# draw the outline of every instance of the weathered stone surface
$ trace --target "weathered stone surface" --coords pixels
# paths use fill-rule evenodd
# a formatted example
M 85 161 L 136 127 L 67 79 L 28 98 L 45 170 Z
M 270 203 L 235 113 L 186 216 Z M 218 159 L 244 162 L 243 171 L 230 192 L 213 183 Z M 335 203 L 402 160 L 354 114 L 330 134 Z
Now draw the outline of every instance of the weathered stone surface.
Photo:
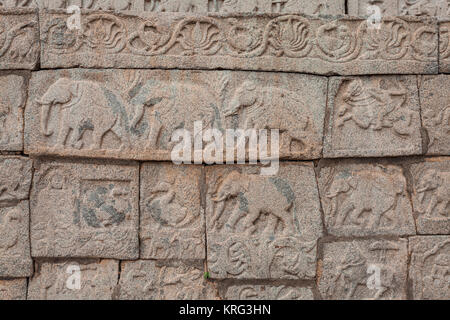
M 0 9 L 0 16 L 2 36 L 0 40 L 0 69 L 34 69 L 39 59 L 39 55 L 40 47 L 39 43 L 38 16 L 37 11 L 33 9 Z
M 250 166 L 238 166 L 206 167 L 207 186 L 206 205 L 207 239 L 207 252 L 208 268 L 211 278 L 220 279 L 228 278 L 251 279 L 311 279 L 315 277 L 317 240 L 322 234 L 322 228 L 317 187 L 312 163 L 290 163 L 282 162 L 277 176 L 262 176 L 258 167 Z
M 141 168 L 140 233 L 141 259 L 191 259 L 205 260 L 205 226 L 204 211 L 201 205 L 201 197 L 200 192 L 201 188 L 202 170 L 201 166 L 176 166 L 170 163 L 166 164 L 158 163 L 144 163 Z
M 417 300 L 450 300 L 450 281 L 449 268 L 450 264 L 449 260 L 450 244 L 450 237 L 446 236 L 432 236 L 422 237 L 418 236 L 410 238 L 409 247 L 409 251 L 411 256 L 409 272 L 409 277 L 412 283 L 412 290 L 413 298 Z
M 211 14 L 203 16 L 177 13 L 163 15 L 154 13 L 131 15 L 95 12 L 85 13 L 81 16 L 82 28 L 69 30 L 66 24 L 67 12 L 51 11 L 40 11 L 42 57 L 40 62 L 44 68 L 78 67 L 97 68 L 119 68 L 235 69 L 273 71 L 290 71 L 323 74 L 359 75 L 364 74 L 433 74 L 438 72 L 438 27 L 436 21 L 409 17 L 399 18 L 387 17 L 381 24 L 379 29 L 369 28 L 367 20 L 355 18 L 344 18 L 337 20 L 324 20 L 296 15 L 265 15 Z
M 319 288 L 323 298 L 330 299 L 406 299 L 407 259 L 407 240 L 401 239 L 397 241 L 389 240 L 360 240 L 337 242 L 324 244 L 323 253 L 322 269 L 318 280 Z
M 450 73 L 450 20 L 446 20 L 445 22 L 440 22 L 439 27 L 440 32 L 439 39 L 440 40 L 439 45 L 439 51 L 440 55 L 439 62 L 440 65 L 439 70 L 442 73 Z
M 209 129 L 218 129 L 225 142 L 225 129 L 279 129 L 281 137 L 281 158 L 304 159 L 315 159 L 321 157 L 326 99 L 327 79 L 319 76 L 269 73 L 148 70 L 110 70 L 98 71 L 77 69 L 73 70 L 43 71 L 33 73 L 25 119 L 25 152 L 34 155 L 49 155 L 146 160 L 172 160 L 171 150 L 179 144 L 172 135 L 180 128 L 188 129 L 193 146 L 195 122 L 200 121 L 204 134 Z M 214 143 L 205 139 L 203 150 Z M 215 141 L 223 147 L 223 141 Z
M 320 163 L 319 186 L 323 210 L 325 214 L 325 223 L 328 233 L 337 236 L 364 236 L 387 235 L 415 235 L 415 227 L 411 204 L 408 197 L 406 180 L 401 167 L 392 165 L 352 161 L 325 161 Z
M 305 288 L 282 285 L 277 286 L 275 285 L 233 285 L 228 287 L 225 295 L 225 299 L 230 300 L 314 300 L 313 291 L 309 288 Z
M 0 200 L 0 277 L 26 277 L 31 275 L 33 270 L 30 252 L 29 229 L 29 204 L 28 200 L 31 180 L 31 161 L 25 158 L 19 157 L 0 157 L 0 183 L 1 187 Z
M 420 163 L 412 164 L 410 169 L 413 180 L 413 205 L 416 218 L 417 229 L 419 234 L 450 234 L 450 157 L 444 158 L 430 158 Z
M 0 93 L 0 150 L 5 151 L 23 151 L 23 110 L 25 106 L 26 100 L 27 85 L 29 73 L 23 72 L 0 72 L 0 86 L 2 89 Z
M 420 108 L 416 76 L 370 76 L 368 77 L 348 78 L 334 77 L 330 79 L 328 99 L 329 116 L 325 133 L 324 156 L 329 158 L 348 157 L 362 157 L 395 156 L 422 154 L 422 144 L 420 116 Z
M 38 267 L 36 272 L 30 280 L 28 290 L 28 299 L 33 300 L 108 300 L 112 299 L 113 291 L 118 282 L 119 268 L 119 261 L 111 260 L 61 260 L 63 261 L 48 262 L 46 261 L 38 262 Z M 76 280 L 79 275 L 79 282 Z
M 421 104 L 422 124 L 428 135 L 428 144 L 427 155 L 450 155 L 450 104 L 448 99 L 450 84 L 450 75 L 439 75 L 437 76 L 421 76 L 419 79 L 419 89 Z
M 201 13 L 212 12 L 233 13 L 237 12 L 248 13 L 295 13 L 318 14 L 344 14 L 345 0 L 282 0 L 278 1 L 270 0 L 89 0 L 87 1 L 79 0 L 6 0 L 0 6 L 7 7 L 35 7 L 51 9 L 67 8 L 73 4 L 83 9 L 149 12 L 188 12 Z
M 70 257 L 93 258 L 137 259 L 139 255 L 138 238 L 138 215 L 139 169 L 137 164 L 119 164 L 104 162 L 78 162 L 43 160 L 36 160 L 35 165 L 35 172 L 31 197 L 31 229 L 32 257 Z
M 27 279 L 23 278 L 22 279 L 0 280 L 0 301 L 5 300 L 26 300 L 27 296 Z
M 170 265 L 163 265 L 155 261 L 143 260 L 137 261 L 125 261 L 121 263 L 122 269 L 119 285 L 116 289 L 116 294 L 120 300 L 212 300 L 217 298 L 217 293 L 214 284 L 204 279 L 204 271 L 198 268 L 178 262 Z
M 376 5 L 380 10 L 381 16 L 402 16 L 406 15 L 413 16 L 450 17 L 450 7 L 447 0 L 383 0 L 379 1 L 367 0 L 348 0 L 348 13 L 353 16 L 370 16 L 374 12 L 367 7 Z

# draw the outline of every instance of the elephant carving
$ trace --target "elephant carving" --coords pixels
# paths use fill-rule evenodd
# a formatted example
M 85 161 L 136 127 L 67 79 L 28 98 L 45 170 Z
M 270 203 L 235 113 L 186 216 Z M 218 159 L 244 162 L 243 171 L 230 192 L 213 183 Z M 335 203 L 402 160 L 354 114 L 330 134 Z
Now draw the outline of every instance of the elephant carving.
M 136 111 L 133 119 L 131 123 L 131 127 L 136 129 L 144 117 L 146 108 L 150 110 L 149 123 L 149 135 L 146 148 L 151 149 L 156 148 L 158 144 L 161 146 L 166 146 L 168 150 L 171 150 L 176 142 L 172 141 L 171 136 L 177 129 L 185 129 L 190 132 L 194 132 L 194 122 L 198 121 L 202 121 L 203 129 L 211 129 L 215 121 L 215 116 L 214 105 L 216 100 L 213 95 L 209 94 L 206 88 L 188 83 L 179 82 L 154 84 L 154 82 L 149 82 L 143 85 L 139 93 L 132 99 L 131 103 L 134 107 Z
M 238 114 L 242 110 L 245 120 L 244 129 L 278 129 L 282 135 L 281 150 L 287 152 L 291 151 L 291 145 L 293 140 L 301 142 L 304 147 L 306 153 L 321 141 L 317 141 L 317 131 L 312 121 L 312 117 L 306 109 L 307 105 L 300 98 L 290 91 L 276 87 L 269 87 L 258 88 L 256 83 L 252 81 L 245 81 L 235 92 L 230 104 L 224 111 L 226 117 Z M 301 106 L 305 107 L 301 112 Z
M 294 230 L 294 218 L 291 209 L 293 206 L 293 199 L 289 199 L 284 195 L 280 191 L 275 184 L 269 178 L 257 175 L 240 174 L 239 172 L 233 171 L 224 178 L 219 184 L 213 202 L 217 203 L 217 209 L 215 215 L 212 219 L 211 225 L 214 226 L 223 214 L 225 207 L 225 202 L 234 197 L 239 197 L 243 207 L 240 213 L 245 212 L 246 214 L 245 225 L 249 234 L 253 234 L 257 229 L 254 224 L 261 214 L 268 214 L 270 217 L 264 232 L 268 234 L 274 234 L 278 218 L 283 226 L 283 231 L 286 235 L 291 234 Z M 236 223 L 239 219 L 231 217 L 228 221 L 233 229 Z
M 376 172 L 370 171 L 361 171 L 354 174 L 349 177 L 335 177 L 330 186 L 326 195 L 330 202 L 328 209 L 330 216 L 330 223 L 335 226 L 341 226 L 346 223 L 347 217 L 352 225 L 362 225 L 365 221 L 360 217 L 365 211 L 371 211 L 371 216 L 369 228 L 375 228 L 379 227 L 383 216 L 387 218 L 391 224 L 396 224 L 395 220 L 387 216 L 388 212 L 396 207 L 399 197 L 404 194 L 406 187 L 406 180 L 400 175 L 390 176 L 380 171 Z M 339 196 L 346 195 L 343 197 Z
M 447 208 L 450 203 L 450 172 L 438 172 L 433 169 L 428 169 L 424 174 L 419 182 L 416 190 L 419 195 L 420 202 L 422 202 L 424 198 L 426 192 L 430 192 L 431 194 L 430 200 L 427 207 L 425 211 L 425 217 L 429 218 L 432 217 L 434 209 L 440 204 L 442 206 L 440 211 L 442 215 L 448 216 L 449 212 Z
M 58 107 L 60 112 L 59 131 L 55 148 L 64 148 L 67 146 L 81 149 L 83 146 L 82 138 L 86 130 L 92 130 L 92 143 L 89 150 L 101 149 L 104 135 L 111 130 L 120 140 L 122 144 L 120 149 L 125 149 L 129 147 L 129 141 L 128 136 L 122 125 L 122 111 L 113 109 L 108 98 L 111 93 L 93 81 L 76 81 L 65 78 L 61 78 L 51 85 L 44 95 L 40 99 L 36 101 L 41 107 L 41 132 L 46 136 L 50 136 L 54 133 L 49 127 L 51 108 Z

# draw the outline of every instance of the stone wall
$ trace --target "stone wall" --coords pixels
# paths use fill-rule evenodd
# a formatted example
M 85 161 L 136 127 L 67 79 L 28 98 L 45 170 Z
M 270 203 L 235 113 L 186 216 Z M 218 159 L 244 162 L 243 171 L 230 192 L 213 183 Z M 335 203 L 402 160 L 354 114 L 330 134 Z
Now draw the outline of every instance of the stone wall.
M 330 1 L 212 0 L 57 0 L 0 0 L 0 236 L 0 299 L 450 299 L 450 73 L 450 3 L 445 0 L 334 0 Z M 275 176 L 261 176 L 262 164 L 220 165 L 205 156 L 200 163 L 177 165 L 171 161 L 174 143 L 170 136 L 179 128 L 194 131 L 197 120 L 207 129 L 280 129 L 280 168 Z M 376 4 L 384 18 L 375 28 L 367 23 L 367 7 Z M 79 16 L 65 12 L 72 4 L 83 8 L 78 29 L 69 28 L 66 22 Z M 80 288 L 69 286 L 79 270 Z

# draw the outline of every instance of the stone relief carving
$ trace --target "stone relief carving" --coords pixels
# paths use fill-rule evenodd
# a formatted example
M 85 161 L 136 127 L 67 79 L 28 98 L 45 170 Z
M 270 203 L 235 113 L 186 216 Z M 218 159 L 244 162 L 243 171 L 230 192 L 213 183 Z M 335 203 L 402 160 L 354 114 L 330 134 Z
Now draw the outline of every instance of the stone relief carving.
M 225 296 L 226 299 L 231 300 L 313 300 L 313 294 L 310 288 L 300 288 L 287 286 L 283 285 L 279 286 L 261 285 L 234 285 L 229 287 L 228 286 Z
M 275 74 L 265 74 L 273 80 L 272 84 L 257 88 L 262 81 L 268 82 L 259 75 L 246 72 L 230 73 L 226 72 L 164 71 L 137 71 L 133 70 L 95 71 L 72 70 L 62 72 L 56 80 L 52 72 L 40 72 L 32 75 L 31 86 L 36 88 L 29 97 L 26 112 L 25 148 L 28 153 L 39 154 L 70 155 L 86 157 L 115 158 L 146 160 L 171 160 L 173 148 L 181 143 L 172 136 L 181 128 L 192 134 L 186 142 L 192 157 L 195 139 L 202 138 L 206 130 L 215 129 L 222 134 L 223 139 L 215 142 L 225 151 L 226 129 L 279 130 L 281 139 L 281 158 L 314 159 L 321 157 L 323 124 L 325 113 L 326 79 L 307 75 L 297 75 L 289 79 L 279 77 Z M 195 132 L 195 126 L 202 123 L 202 132 Z M 269 139 L 257 130 L 259 139 Z M 205 141 L 201 149 L 206 150 L 209 144 Z M 246 144 L 244 152 L 250 152 L 250 145 Z M 287 114 L 282 119 L 279 114 Z
M 39 51 L 39 35 L 37 17 L 36 12 L 31 10 L 25 10 L 18 12 L 9 10 L 1 12 L 2 20 L 0 23 L 0 69 L 33 69 L 38 61 Z
M 450 227 L 449 223 L 450 219 L 450 173 L 449 160 L 445 158 L 438 158 L 434 161 L 425 161 L 424 163 L 412 164 L 411 169 L 414 180 L 414 187 L 413 200 L 414 210 L 417 215 L 417 223 L 418 231 L 422 234 L 444 234 L 449 232 Z
M 384 16 L 388 15 L 391 16 L 420 16 L 443 17 L 448 17 L 450 14 L 450 2 L 447 0 L 352 0 L 348 2 L 349 14 L 355 16 L 365 16 L 369 15 L 368 6 L 373 5 L 380 7 L 380 13 Z
M 318 14 L 334 14 L 332 15 L 344 14 L 344 0 L 338 0 L 327 1 L 321 0 L 316 1 L 294 0 L 132 0 L 25 0 L 4 0 L 0 2 L 0 7 L 12 8 L 17 7 L 35 7 L 51 9 L 60 9 L 75 5 L 83 9 L 100 10 L 132 11 L 157 12 L 181 12 L 204 13 L 210 12 L 229 13 L 295 13 Z
M 111 166 L 99 165 L 89 166 L 79 163 L 39 162 L 32 196 L 33 208 L 31 214 L 32 255 L 39 257 L 64 257 L 73 256 L 117 258 L 134 258 L 138 255 L 137 222 L 138 218 L 137 213 L 137 168 L 132 166 Z
M 200 185 L 201 169 L 197 167 L 193 168 L 185 166 L 174 168 L 170 165 L 152 164 L 148 163 L 143 165 L 141 172 L 141 214 L 140 233 L 141 257 L 148 259 L 177 259 L 202 260 L 205 256 L 205 240 L 203 211 L 200 202 Z
M 450 246 L 450 240 L 444 236 L 421 237 L 417 236 L 410 239 L 410 244 L 409 249 L 411 256 L 411 265 L 409 274 L 412 281 L 413 298 L 419 300 L 448 300 L 450 297 L 450 258 L 449 254 Z
M 114 260 L 75 260 L 60 260 L 53 262 L 39 262 L 39 267 L 37 271 L 30 280 L 28 290 L 28 299 L 33 300 L 106 300 L 112 299 L 113 290 L 118 281 L 119 262 Z M 75 290 L 71 289 L 66 285 L 71 275 L 70 268 L 74 266 L 78 268 L 81 275 L 80 282 L 80 290 Z
M 11 156 L 0 158 L 0 278 L 19 277 L 26 277 L 32 274 L 32 263 L 30 253 L 30 242 L 28 234 L 29 226 L 29 202 L 28 202 L 32 171 L 32 165 L 30 160 L 25 158 Z
M 388 166 L 379 164 L 373 165 L 356 164 L 340 165 L 335 163 L 320 170 L 319 183 L 322 201 L 325 214 L 325 222 L 330 234 L 341 236 L 394 235 L 415 234 L 415 228 L 412 213 L 412 208 L 407 196 L 406 187 L 406 180 L 400 167 Z
M 170 17 L 162 17 L 155 14 L 148 14 L 141 17 L 121 17 L 112 14 L 86 13 L 82 16 L 83 32 L 60 30 L 58 19 L 64 19 L 62 14 L 42 14 L 44 27 L 42 31 L 44 52 L 43 63 L 56 64 L 61 67 L 70 67 L 76 61 L 86 67 L 149 67 L 150 62 L 160 67 L 168 66 L 168 56 L 180 57 L 175 64 L 179 67 L 183 65 L 183 56 L 201 56 L 204 68 L 207 57 L 223 57 L 220 65 L 224 67 L 235 68 L 239 58 L 251 58 L 256 70 L 267 70 L 264 64 L 254 63 L 259 61 L 263 62 L 265 56 L 283 61 L 275 70 L 280 71 L 305 71 L 323 74 L 333 73 L 350 74 L 367 73 L 367 67 L 374 73 L 392 73 L 390 68 L 380 70 L 371 66 L 374 61 L 378 67 L 395 62 L 412 61 L 415 67 L 426 73 L 437 66 L 438 42 L 438 29 L 436 24 L 431 23 L 427 24 L 411 18 L 387 18 L 382 21 L 380 29 L 369 29 L 366 21 L 341 19 L 330 22 L 289 14 L 270 19 L 264 16 L 246 17 L 238 20 L 234 17 L 203 17 L 180 14 Z M 316 59 L 326 61 L 315 70 L 303 68 Z M 109 62 L 99 56 L 94 49 L 103 42 L 103 54 L 110 55 Z M 355 67 L 355 60 L 362 62 L 361 72 Z M 211 68 L 218 68 L 217 61 L 211 61 Z M 132 61 L 128 58 L 117 60 L 121 55 L 125 57 L 134 56 Z M 86 55 L 94 55 L 90 63 L 86 59 Z M 149 62 L 149 56 L 158 58 Z M 111 29 L 103 29 L 111 23 Z M 404 65 L 405 70 L 413 65 Z M 303 61 L 300 65 L 292 61 Z M 56 52 L 62 53 L 56 59 Z M 105 26 L 100 25 L 100 21 L 104 21 Z M 352 62 L 352 70 L 347 64 Z M 53 30 L 59 30 L 56 34 Z
M 392 241 L 382 240 L 377 241 L 373 240 L 355 240 L 351 242 L 343 242 L 329 243 L 325 244 L 324 251 L 323 272 L 319 281 L 319 289 L 323 297 L 327 299 L 366 299 L 374 300 L 383 299 L 405 299 L 406 295 L 406 284 L 407 240 Z M 380 283 L 371 289 L 368 283 L 371 269 L 378 270 Z
M 26 93 L 26 87 L 25 73 L 3 75 L 0 73 L 0 85 L 4 90 L 0 97 L 0 149 L 7 151 L 21 151 L 23 148 L 23 110 L 25 105 Z
M 124 262 L 122 268 L 122 275 L 118 287 L 118 295 L 120 300 L 197 300 L 216 299 L 217 293 L 212 283 L 208 282 L 204 280 L 202 270 L 198 267 L 185 264 L 179 262 L 168 265 L 160 265 L 156 261 L 144 260 L 145 261 Z
M 208 267 L 212 278 L 222 279 L 227 277 L 251 279 L 309 279 L 314 265 L 316 250 L 316 235 L 321 232 L 316 219 L 310 215 L 310 226 L 303 225 L 305 218 L 299 206 L 299 201 L 310 201 L 317 196 L 307 185 L 301 186 L 291 180 L 293 176 L 306 177 L 311 175 L 310 167 L 297 168 L 287 165 L 280 170 L 282 173 L 277 177 L 261 177 L 258 173 L 242 172 L 236 169 L 214 169 L 207 171 L 207 180 L 208 184 L 207 203 Z M 298 193 L 302 187 L 312 191 L 302 195 Z M 288 172 L 292 173 L 290 177 L 286 176 Z
M 326 138 L 325 149 L 326 155 L 331 157 L 350 156 L 377 156 L 392 155 L 421 154 L 422 150 L 418 93 L 416 77 L 370 77 L 348 78 L 332 78 L 328 98 L 332 108 L 328 134 Z M 383 150 L 380 149 L 380 141 L 383 141 Z M 349 137 L 353 137 L 350 142 Z

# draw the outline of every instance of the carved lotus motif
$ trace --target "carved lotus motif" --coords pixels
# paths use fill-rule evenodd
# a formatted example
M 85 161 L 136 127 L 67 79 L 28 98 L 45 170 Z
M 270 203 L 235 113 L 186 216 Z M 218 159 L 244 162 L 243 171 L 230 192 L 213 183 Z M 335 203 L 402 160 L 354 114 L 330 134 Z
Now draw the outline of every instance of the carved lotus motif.
M 157 25 L 157 23 L 153 21 L 146 21 L 141 24 L 138 30 L 130 36 L 128 41 L 130 49 L 134 52 L 140 54 L 148 55 L 161 53 L 160 50 L 163 46 L 167 44 L 171 37 L 171 33 Z
M 188 55 L 213 55 L 221 48 L 221 35 L 218 27 L 212 19 L 205 18 L 203 19 L 188 19 L 182 22 L 177 29 L 178 41 L 184 50 L 183 54 Z
M 123 23 L 115 17 L 110 15 L 95 15 L 90 17 L 89 17 L 84 27 L 84 35 L 86 44 L 92 48 L 100 48 L 108 51 L 119 52 L 125 47 L 125 34 L 126 32 Z
M 363 21 L 363 25 L 366 29 L 364 34 L 365 40 L 365 47 L 367 51 L 364 58 L 369 59 L 378 59 L 380 58 L 388 60 L 394 60 L 402 58 L 407 52 L 411 37 L 408 26 L 406 23 L 396 18 L 395 21 L 385 22 L 381 25 L 379 29 L 375 28 L 371 29 L 367 29 L 367 23 Z
M 309 22 L 298 16 L 288 15 L 276 19 L 270 22 L 266 30 L 268 34 L 270 44 L 275 51 L 276 56 L 299 57 L 303 57 L 307 55 L 311 49 L 311 45 L 309 37 Z

